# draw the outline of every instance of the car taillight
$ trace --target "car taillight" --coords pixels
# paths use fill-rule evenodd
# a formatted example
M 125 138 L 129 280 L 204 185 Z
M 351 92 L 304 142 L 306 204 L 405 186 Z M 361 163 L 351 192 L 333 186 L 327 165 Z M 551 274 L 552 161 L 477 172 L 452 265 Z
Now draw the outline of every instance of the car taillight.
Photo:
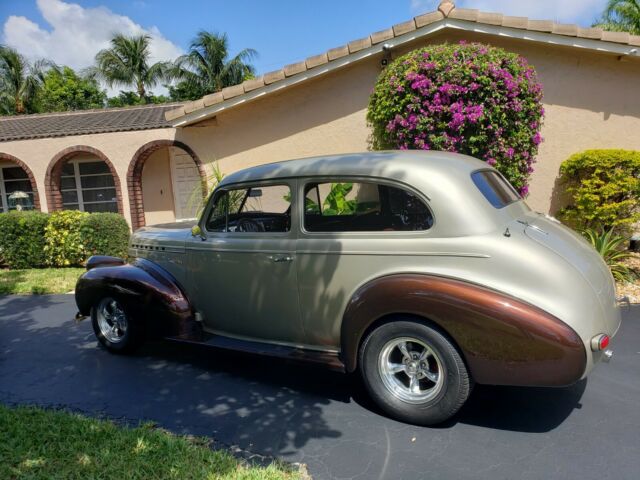
M 600 334 L 592 338 L 591 343 L 591 347 L 594 352 L 605 350 L 609 345 L 610 341 L 610 337 L 605 334 Z

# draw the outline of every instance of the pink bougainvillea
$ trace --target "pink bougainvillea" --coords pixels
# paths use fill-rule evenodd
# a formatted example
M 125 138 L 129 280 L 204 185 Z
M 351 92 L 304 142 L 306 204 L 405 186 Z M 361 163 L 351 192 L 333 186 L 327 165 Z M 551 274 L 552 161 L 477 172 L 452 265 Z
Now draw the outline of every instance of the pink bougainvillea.
M 522 56 L 482 44 L 463 44 L 456 45 L 439 45 L 413 51 L 393 61 L 381 74 L 371 96 L 367 118 L 373 129 L 373 149 L 403 149 L 442 150 L 470 155 L 483 160 L 503 173 L 510 182 L 526 197 L 528 190 L 528 182 L 542 138 L 540 132 L 544 115 L 542 103 L 542 86 L 538 83 L 535 71 Z

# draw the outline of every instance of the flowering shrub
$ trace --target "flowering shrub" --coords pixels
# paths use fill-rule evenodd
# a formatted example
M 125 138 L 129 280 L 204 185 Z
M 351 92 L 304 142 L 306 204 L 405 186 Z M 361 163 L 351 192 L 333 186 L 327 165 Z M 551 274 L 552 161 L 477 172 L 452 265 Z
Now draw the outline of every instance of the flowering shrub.
M 537 82 L 536 73 L 523 57 L 500 49 L 479 44 L 463 43 L 456 45 L 437 45 L 413 51 L 395 60 L 382 72 L 371 96 L 367 118 L 373 129 L 372 143 L 374 149 L 407 149 L 440 150 L 463 153 L 482 159 L 499 170 L 524 196 L 528 193 L 528 182 L 542 138 L 540 132 L 544 111 L 542 104 L 542 86 Z

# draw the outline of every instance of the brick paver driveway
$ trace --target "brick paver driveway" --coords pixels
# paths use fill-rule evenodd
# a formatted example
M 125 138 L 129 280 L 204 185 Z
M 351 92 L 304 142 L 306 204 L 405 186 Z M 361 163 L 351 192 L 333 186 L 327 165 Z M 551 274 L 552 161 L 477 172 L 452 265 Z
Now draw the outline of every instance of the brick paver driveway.
M 405 425 L 379 415 L 368 401 L 357 379 L 315 368 L 185 345 L 149 344 L 133 357 L 113 356 L 97 346 L 88 321 L 77 325 L 70 320 L 76 311 L 72 296 L 46 296 L 38 297 L 0 297 L 0 402 L 62 406 L 88 413 L 132 420 L 153 420 L 172 431 L 210 436 L 225 444 L 239 446 L 250 451 L 305 462 L 314 478 L 410 479 L 547 479 L 551 478 L 620 479 L 638 478 L 640 465 L 640 307 L 626 312 L 622 328 L 614 343 L 615 356 L 610 365 L 600 365 L 587 381 L 568 389 L 528 389 L 477 387 L 467 405 L 455 420 L 439 428 L 421 428 Z

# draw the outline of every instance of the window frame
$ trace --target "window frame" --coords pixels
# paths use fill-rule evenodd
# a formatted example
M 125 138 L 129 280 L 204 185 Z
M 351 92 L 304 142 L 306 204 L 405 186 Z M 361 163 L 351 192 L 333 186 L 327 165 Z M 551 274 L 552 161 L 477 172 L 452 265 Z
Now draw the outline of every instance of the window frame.
M 296 208 L 297 190 L 298 188 L 297 181 L 286 178 L 221 185 L 215 189 L 203 212 L 199 224 L 199 228 L 209 236 L 221 236 L 231 238 L 248 238 L 249 235 L 254 235 L 285 238 L 295 235 L 297 228 Z M 214 205 L 221 193 L 236 190 L 247 190 L 253 188 L 265 188 L 271 186 L 285 186 L 289 188 L 289 192 L 291 196 L 290 209 L 290 227 L 288 231 L 282 232 L 246 232 L 212 231 L 207 229 L 208 218 L 214 207 Z M 247 197 L 243 198 L 243 205 Z M 226 215 L 228 223 L 228 210 Z
M 66 205 L 78 205 L 78 211 L 86 212 L 85 205 L 111 204 L 115 203 L 115 211 L 109 213 L 119 213 L 119 207 L 117 197 L 117 191 L 115 177 L 108 165 L 101 158 L 91 158 L 82 157 L 78 158 L 71 158 L 64 163 L 73 165 L 74 175 L 66 175 L 62 170 L 60 176 L 60 187 L 59 189 L 61 197 L 62 210 L 71 210 L 65 207 L 65 203 L 62 197 L 62 192 L 76 192 L 78 203 L 66 203 Z M 114 189 L 115 193 L 115 201 L 84 201 L 83 191 L 107 190 L 105 189 Z M 83 188 L 81 182 L 82 177 L 96 177 L 110 175 L 114 183 L 113 187 L 91 187 Z M 109 171 L 108 173 L 90 174 L 81 174 L 79 165 L 83 163 L 104 163 Z M 62 178 L 74 178 L 76 184 L 75 188 L 62 188 Z
M 308 231 L 305 227 L 305 220 L 304 201 L 298 202 L 297 211 L 297 215 L 299 219 L 299 226 L 302 237 L 330 238 L 341 237 L 352 237 L 356 238 L 371 237 L 423 237 L 431 234 L 437 224 L 437 218 L 431 206 L 429 197 L 409 184 L 399 181 L 386 178 L 351 175 L 331 175 L 333 176 L 302 177 L 299 179 L 298 198 L 305 198 L 304 193 L 307 185 L 314 183 L 373 183 L 403 190 L 415 195 L 426 207 L 431 215 L 433 221 L 430 229 L 422 230 L 386 231 L 367 231 L 357 232 L 353 231 L 343 232 L 316 232 Z
M 506 178 L 502 173 L 494 169 L 483 168 L 474 171 L 470 174 L 470 178 L 473 185 L 480 194 L 486 201 L 490 206 L 496 210 L 500 211 L 515 204 L 519 202 L 524 201 L 524 199 L 520 194 Z M 478 174 L 482 174 L 485 173 L 491 173 L 496 175 L 501 178 L 517 197 L 516 199 L 512 201 L 501 206 L 497 206 L 492 203 L 490 199 L 486 196 L 480 187 L 475 180 L 475 176 Z M 489 187 L 492 188 L 490 184 Z
M 19 165 L 10 162 L 6 163 L 0 162 L 0 213 L 7 213 L 11 211 L 8 202 L 8 194 L 7 194 L 5 182 L 22 182 L 27 181 L 30 185 L 30 190 L 24 192 L 31 195 L 33 199 L 33 205 L 32 210 L 35 210 L 35 193 L 27 172 Z M 26 177 L 19 179 L 4 179 L 4 168 L 20 168 L 25 173 Z

